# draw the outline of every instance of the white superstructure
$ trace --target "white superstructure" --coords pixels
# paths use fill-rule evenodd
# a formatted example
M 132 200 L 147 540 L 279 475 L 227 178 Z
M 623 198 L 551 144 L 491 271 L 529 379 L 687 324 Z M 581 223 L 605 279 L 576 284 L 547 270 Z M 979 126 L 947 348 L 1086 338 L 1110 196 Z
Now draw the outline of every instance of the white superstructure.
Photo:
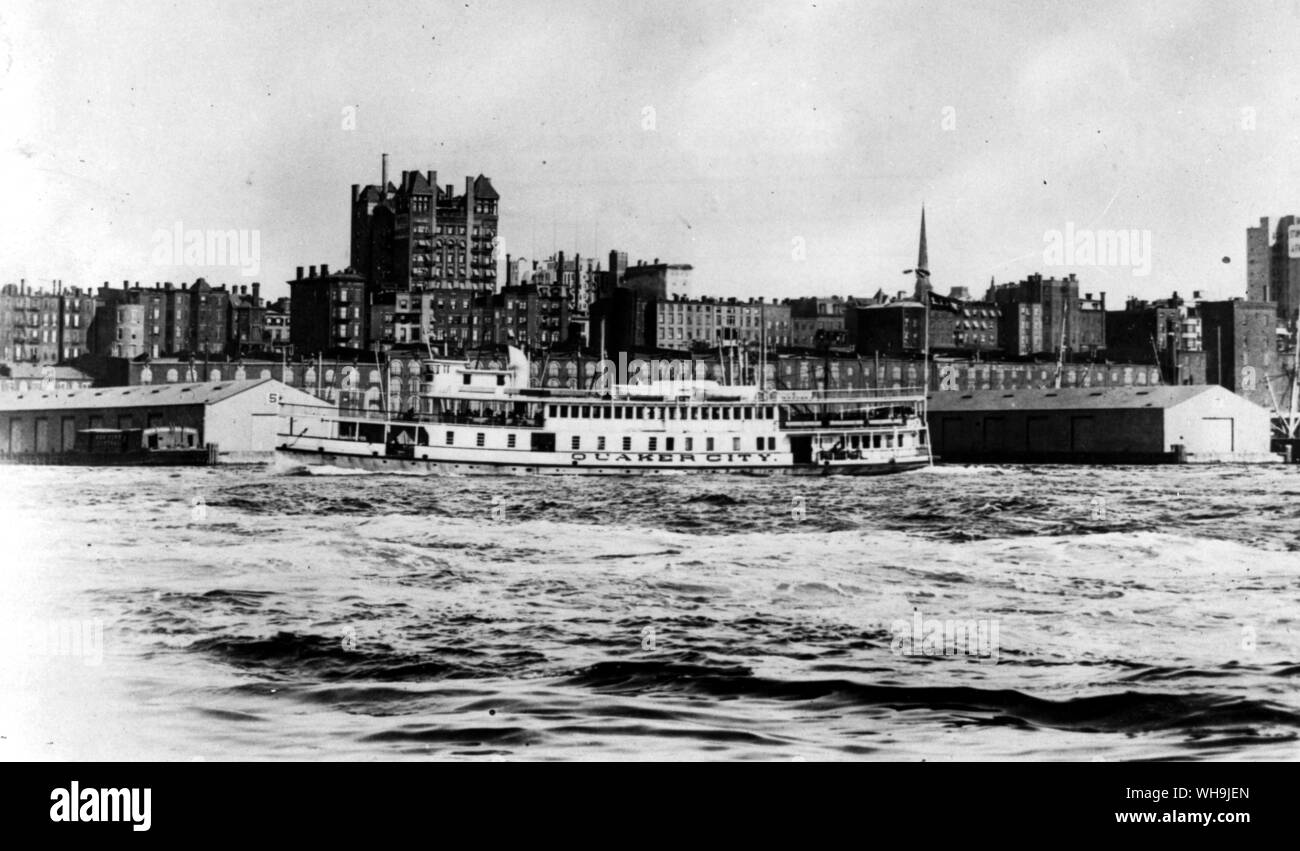
M 575 474 L 627 474 L 702 471 L 761 473 L 830 473 L 869 474 L 901 471 L 932 463 L 921 389 L 809 391 L 780 391 L 694 380 L 618 385 L 594 391 L 528 388 L 528 361 L 514 348 L 505 369 L 480 369 L 444 362 L 428 364 L 420 408 L 398 414 L 331 406 L 284 405 L 278 453 L 292 463 L 420 473 Z

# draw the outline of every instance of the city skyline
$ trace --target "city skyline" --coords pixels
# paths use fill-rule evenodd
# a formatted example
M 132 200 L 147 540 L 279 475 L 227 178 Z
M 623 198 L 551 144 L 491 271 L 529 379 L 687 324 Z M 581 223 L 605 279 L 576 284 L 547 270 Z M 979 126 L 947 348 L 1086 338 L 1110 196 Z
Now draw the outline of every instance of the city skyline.
M 722 297 L 761 294 L 773 298 L 906 291 L 924 201 L 935 290 L 1071 273 L 1113 302 L 1200 290 L 1213 299 L 1246 294 L 1245 230 L 1261 217 L 1288 214 L 1289 162 L 1271 154 L 1293 140 L 1298 108 L 1285 95 L 1297 73 L 1265 45 L 1277 25 L 1300 21 L 1293 3 L 1259 7 L 1252 16 L 1203 4 L 1102 5 L 1083 12 L 1038 4 L 881 6 L 764 4 L 760 7 L 662 3 L 612 19 L 593 4 L 441 4 L 376 8 L 357 18 L 350 7 L 228 5 L 204 10 L 138 3 L 54 11 L 28 3 L 9 12 L 3 105 L 14 119 L 0 164 L 19 203 L 6 204 L 6 280 L 97 287 L 103 280 L 253 282 L 270 298 L 286 295 L 295 266 L 319 262 L 347 266 L 350 184 L 378 182 L 381 152 L 393 171 L 434 169 L 451 181 L 487 174 L 501 194 L 501 253 L 538 260 L 558 251 L 691 263 L 699 291 Z M 257 233 L 257 268 L 154 263 L 155 233 L 183 228 Z M 1146 234 L 1150 274 L 1132 274 L 1139 265 L 1046 264 L 1046 234 L 1078 229 Z M 994 47 L 965 38 L 975 20 L 1006 38 Z

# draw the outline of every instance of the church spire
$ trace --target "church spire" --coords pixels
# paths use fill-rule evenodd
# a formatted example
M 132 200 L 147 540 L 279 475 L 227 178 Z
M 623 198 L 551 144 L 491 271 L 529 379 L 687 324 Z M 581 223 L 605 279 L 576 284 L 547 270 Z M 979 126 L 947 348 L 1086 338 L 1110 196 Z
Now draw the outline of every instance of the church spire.
M 918 258 L 915 273 L 916 278 L 915 297 L 919 300 L 924 300 L 925 294 L 930 290 L 929 277 L 925 214 L 924 203 L 922 207 Z

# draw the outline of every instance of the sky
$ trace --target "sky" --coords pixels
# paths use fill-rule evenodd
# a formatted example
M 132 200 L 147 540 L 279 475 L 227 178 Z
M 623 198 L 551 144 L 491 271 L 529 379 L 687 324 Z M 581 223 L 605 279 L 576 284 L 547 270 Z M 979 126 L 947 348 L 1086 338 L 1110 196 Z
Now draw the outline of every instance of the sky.
M 1300 209 L 1295 180 L 1300 138 L 1300 2 L 1167 2 L 670 2 L 606 3 L 553 0 L 498 2 L 79 2 L 11 1 L 0 7 L 0 173 L 6 188 L 0 223 L 0 281 L 95 286 L 105 281 L 261 283 L 264 296 L 286 295 L 296 265 L 347 266 L 350 184 L 379 182 L 381 153 L 389 153 L 390 173 L 436 170 L 443 185 L 486 174 L 499 193 L 503 252 L 538 260 L 556 250 L 692 264 L 695 294 L 742 297 L 891 293 L 910 288 L 921 207 L 926 209 L 930 267 L 936 291 L 1019 280 L 1032 273 L 1079 275 L 1082 291 L 1107 293 L 1108 304 L 1181 292 L 1222 298 L 1245 295 L 1245 228 Z M 159 231 L 243 231 L 255 263 L 169 256 Z M 1124 230 L 1150 256 L 1049 255 L 1053 233 L 1079 239 Z

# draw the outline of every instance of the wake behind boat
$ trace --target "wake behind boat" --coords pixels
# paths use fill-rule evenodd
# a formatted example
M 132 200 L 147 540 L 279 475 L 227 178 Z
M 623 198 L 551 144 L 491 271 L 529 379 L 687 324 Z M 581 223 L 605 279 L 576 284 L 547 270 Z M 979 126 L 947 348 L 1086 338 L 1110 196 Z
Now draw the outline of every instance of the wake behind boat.
M 609 386 L 595 390 L 529 388 L 529 362 L 520 350 L 511 346 L 508 366 L 502 369 L 476 369 L 465 363 L 427 361 L 419 408 L 397 416 L 380 411 L 346 407 L 342 399 L 334 405 L 283 404 L 277 454 L 281 463 L 386 472 L 437 474 L 650 474 L 700 472 L 867 475 L 900 472 L 932 464 L 921 388 L 787 391 L 688 379 Z

